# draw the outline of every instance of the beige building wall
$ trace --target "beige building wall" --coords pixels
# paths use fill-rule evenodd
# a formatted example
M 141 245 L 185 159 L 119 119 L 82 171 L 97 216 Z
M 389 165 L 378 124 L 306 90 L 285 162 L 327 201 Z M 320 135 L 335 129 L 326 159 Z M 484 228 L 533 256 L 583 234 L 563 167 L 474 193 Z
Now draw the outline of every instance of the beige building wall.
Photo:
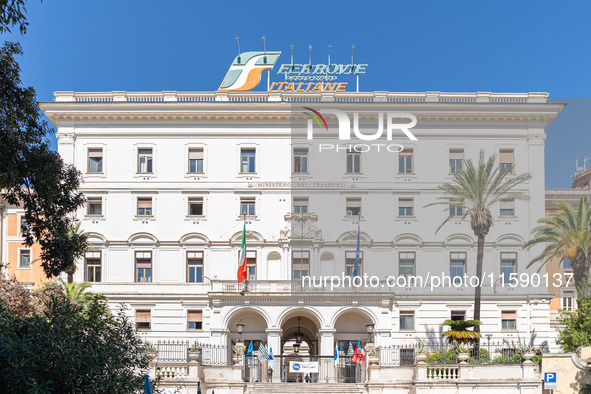
M 41 247 L 37 244 L 30 246 L 26 246 L 20 230 L 24 214 L 23 208 L 7 205 L 3 205 L 3 213 L 0 217 L 2 221 L 2 233 L 1 240 L 2 244 L 1 253 L 1 260 L 8 267 L 4 273 L 8 278 L 13 276 L 27 287 L 35 289 L 41 287 L 43 283 L 49 280 L 45 275 L 41 265 Z M 21 261 L 22 255 L 28 253 L 30 265 L 23 267 Z

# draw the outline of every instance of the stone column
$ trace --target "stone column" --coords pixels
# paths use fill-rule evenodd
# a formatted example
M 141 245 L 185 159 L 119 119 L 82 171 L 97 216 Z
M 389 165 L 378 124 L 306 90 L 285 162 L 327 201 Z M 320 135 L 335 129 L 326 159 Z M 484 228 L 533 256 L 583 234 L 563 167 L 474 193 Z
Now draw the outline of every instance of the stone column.
M 326 356 L 334 356 L 335 346 L 334 339 L 334 335 L 336 330 L 332 328 L 325 328 L 319 330 L 319 345 L 318 347 L 319 355 Z M 327 375 L 326 377 L 329 383 L 335 383 L 337 378 L 336 367 L 332 361 L 328 364 L 333 366 L 328 368 Z
M 275 364 L 273 368 L 273 372 L 271 380 L 272 382 L 276 382 L 280 381 L 281 363 L 281 359 L 275 356 L 281 355 L 281 328 L 266 328 L 267 338 L 267 344 L 268 348 L 273 350 L 273 354 L 275 359 Z M 263 371 L 263 381 L 266 377 L 266 371 Z

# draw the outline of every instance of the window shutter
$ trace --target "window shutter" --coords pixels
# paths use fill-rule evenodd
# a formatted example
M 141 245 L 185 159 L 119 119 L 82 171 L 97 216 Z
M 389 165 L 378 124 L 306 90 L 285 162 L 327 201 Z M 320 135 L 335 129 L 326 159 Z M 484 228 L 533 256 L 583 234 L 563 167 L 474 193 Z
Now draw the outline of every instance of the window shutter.
M 462 149 L 450 149 L 450 153 L 449 153 L 451 161 L 452 160 L 463 160 L 464 156 L 464 150 Z
M 502 163 L 513 163 L 514 155 L 514 151 L 511 149 L 501 149 L 500 151 L 499 158 L 499 162 Z
M 400 152 L 399 153 L 400 156 L 412 156 L 413 152 L 413 149 L 406 149 Z
M 516 312 L 514 311 L 502 311 L 502 320 L 516 320 Z
M 198 159 L 203 159 L 203 149 L 201 148 L 191 148 L 193 149 L 189 149 L 189 160 Z
M 347 207 L 352 208 L 360 208 L 361 206 L 361 199 L 359 198 L 348 198 L 347 201 Z
M 404 198 L 400 198 L 399 201 L 399 207 L 404 208 L 412 208 L 413 206 L 413 199 Z
M 138 204 L 138 208 L 151 208 L 152 206 L 152 199 L 150 198 L 138 198 L 137 202 Z
M 464 261 L 466 258 L 466 253 L 460 252 L 453 252 L 455 253 L 451 253 L 451 259 L 455 261 Z
M 346 254 L 346 259 L 353 259 L 353 261 L 356 257 L 356 252 L 354 251 L 347 251 Z M 363 257 L 363 253 L 361 250 L 359 254 L 360 259 L 364 258 Z
M 189 322 L 202 322 L 202 311 L 188 311 L 188 313 L 187 318 Z
M 503 200 L 501 201 L 500 202 L 500 209 L 514 209 L 514 200 Z
M 103 152 L 102 148 L 97 148 L 99 149 L 89 149 L 88 151 L 89 157 L 96 158 L 102 158 L 103 154 Z
M 151 319 L 151 311 L 147 310 L 137 310 L 136 313 L 136 322 L 139 323 L 145 323 L 145 322 L 149 323 Z
M 201 251 L 197 251 L 193 252 L 188 252 L 188 253 L 187 257 L 190 259 L 203 259 L 203 252 Z

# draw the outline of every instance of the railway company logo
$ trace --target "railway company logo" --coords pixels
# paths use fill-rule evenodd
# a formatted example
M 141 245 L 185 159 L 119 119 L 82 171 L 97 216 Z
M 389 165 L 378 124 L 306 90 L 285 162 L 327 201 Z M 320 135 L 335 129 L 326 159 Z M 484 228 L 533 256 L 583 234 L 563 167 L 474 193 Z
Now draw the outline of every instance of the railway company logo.
M 261 75 L 263 71 L 272 69 L 280 56 L 281 52 L 251 52 L 243 52 L 235 58 L 222 83 L 218 90 L 221 91 L 248 91 L 256 88 L 259 84 L 261 79 Z
M 329 131 L 328 130 L 328 126 L 326 121 L 324 117 L 317 111 L 313 109 L 308 107 L 304 107 L 304 109 L 311 111 L 313 113 L 305 112 L 303 113 L 309 116 L 318 124 L 322 131 L 323 130 Z M 311 131 L 309 131 L 308 138 L 309 139 L 311 139 Z M 308 129 L 311 130 L 311 128 Z

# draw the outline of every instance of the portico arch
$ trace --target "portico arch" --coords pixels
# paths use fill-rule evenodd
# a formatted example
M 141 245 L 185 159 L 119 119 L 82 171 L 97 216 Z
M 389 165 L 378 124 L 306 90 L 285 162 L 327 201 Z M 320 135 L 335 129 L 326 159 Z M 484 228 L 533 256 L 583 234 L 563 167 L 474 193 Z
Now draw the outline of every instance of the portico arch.
M 282 354 L 295 354 L 294 346 L 296 343 L 300 345 L 299 354 L 306 355 L 317 355 L 319 351 L 319 330 L 322 326 L 321 318 L 315 311 L 310 308 L 301 308 L 296 307 L 284 312 L 280 318 L 278 324 L 281 328 L 281 350 Z
M 228 331 L 228 340 L 231 344 L 235 344 L 240 337 L 236 323 L 244 323 L 244 329 L 241 336 L 247 346 L 249 341 L 261 341 L 266 344 L 267 340 L 267 329 L 269 326 L 269 318 L 266 313 L 258 308 L 237 308 L 231 313 L 227 317 L 225 325 Z
M 372 313 L 362 308 L 343 308 L 334 315 L 332 323 L 335 330 L 334 338 L 340 351 L 347 352 L 348 343 L 351 342 L 357 343 L 358 341 L 362 347 L 368 342 L 369 336 L 366 324 L 370 323 L 375 325 L 377 320 Z

